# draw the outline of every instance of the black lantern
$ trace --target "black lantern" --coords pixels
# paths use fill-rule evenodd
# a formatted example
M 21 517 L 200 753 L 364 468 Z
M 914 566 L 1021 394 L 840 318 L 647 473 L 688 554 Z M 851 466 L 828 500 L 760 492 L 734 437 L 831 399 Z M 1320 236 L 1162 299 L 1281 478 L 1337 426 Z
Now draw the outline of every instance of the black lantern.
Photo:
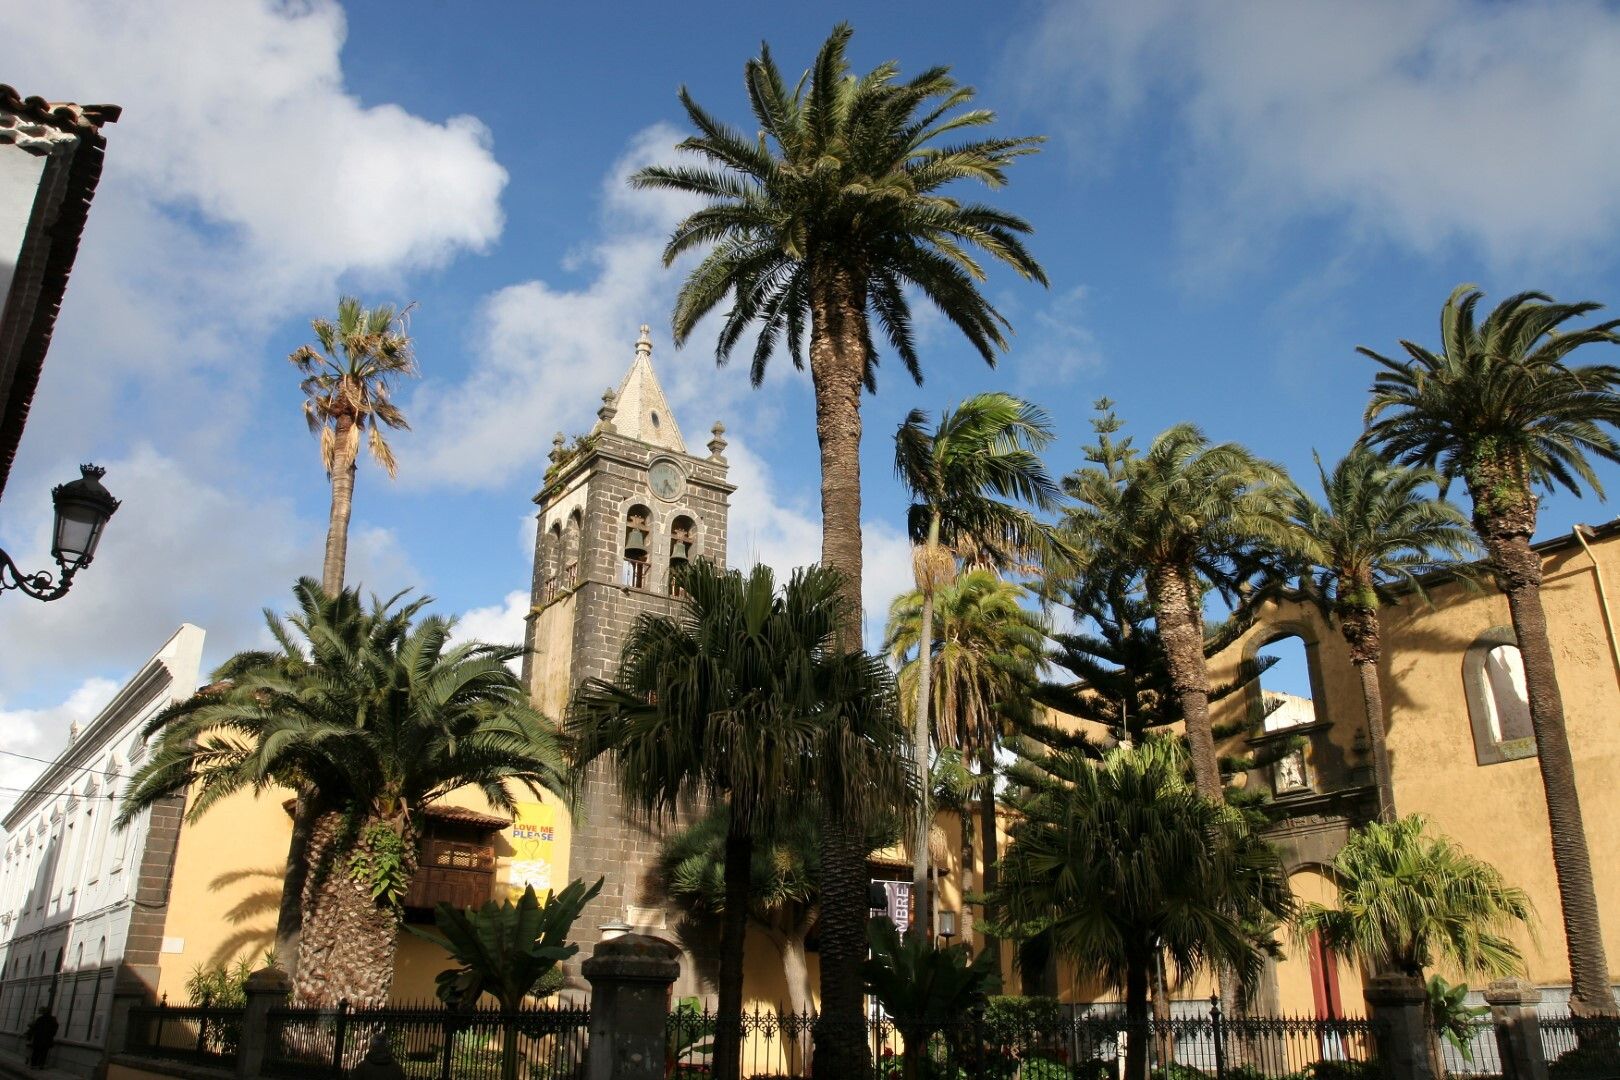
M 18 589 L 43 602 L 57 599 L 69 590 L 74 573 L 92 561 L 106 523 L 121 504 L 99 482 L 106 472 L 103 468 L 88 464 L 81 466 L 81 478 L 55 487 L 52 493 L 55 515 L 52 539 L 52 554 L 61 570 L 61 581 L 55 582 L 47 571 L 24 575 L 5 552 L 0 551 L 0 591 Z

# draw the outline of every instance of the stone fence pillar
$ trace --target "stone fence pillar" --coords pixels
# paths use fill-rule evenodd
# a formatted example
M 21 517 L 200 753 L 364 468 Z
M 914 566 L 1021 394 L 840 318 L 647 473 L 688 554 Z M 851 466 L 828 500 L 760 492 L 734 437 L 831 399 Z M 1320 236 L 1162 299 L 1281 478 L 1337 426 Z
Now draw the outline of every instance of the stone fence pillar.
M 583 962 L 582 973 L 592 986 L 586 1080 L 662 1080 L 665 1069 L 666 1030 L 671 986 L 680 974 L 679 949 L 666 941 L 645 935 L 628 934 L 597 944 L 591 957 Z
M 1365 983 L 1364 994 L 1369 1016 L 1375 1025 L 1378 1051 L 1390 1080 L 1439 1080 L 1434 1036 L 1430 1029 L 1427 1016 L 1427 993 L 1422 981 L 1403 974 L 1384 974 L 1371 977 Z
M 269 1044 L 269 1013 L 271 1009 L 285 1005 L 290 991 L 290 981 L 285 973 L 278 967 L 271 966 L 252 972 L 245 985 L 246 1002 L 239 1042 L 235 1076 L 243 1078 L 259 1078 Z
M 1498 1044 L 1503 1080 L 1548 1080 L 1548 1071 L 1540 1034 L 1537 1007 L 1541 1000 L 1540 990 L 1523 979 L 1511 978 L 1494 981 L 1487 986 L 1484 997 L 1489 1006 Z

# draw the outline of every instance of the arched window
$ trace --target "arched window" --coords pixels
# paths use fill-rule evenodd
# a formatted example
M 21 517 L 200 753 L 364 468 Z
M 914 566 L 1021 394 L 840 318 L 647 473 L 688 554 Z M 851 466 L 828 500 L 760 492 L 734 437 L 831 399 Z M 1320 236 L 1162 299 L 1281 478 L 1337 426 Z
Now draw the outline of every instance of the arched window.
M 106 937 L 101 937 L 100 942 L 97 963 L 87 1024 L 87 1036 L 91 1039 L 98 1038 L 101 1033 L 102 1023 L 99 1015 L 99 1003 L 103 974 L 106 962 Z
M 578 584 L 581 556 L 582 514 L 576 509 L 569 517 L 563 537 L 563 567 L 558 586 L 561 591 L 571 590 Z
M 627 510 L 623 533 L 620 585 L 638 588 L 647 588 L 650 568 L 651 526 L 651 514 L 649 509 L 642 505 L 634 505 Z
M 562 561 L 563 532 L 561 523 L 556 521 L 546 533 L 541 541 L 537 571 L 540 577 L 539 599 L 542 603 L 550 601 L 557 595 Z
M 690 516 L 680 515 L 675 518 L 671 526 L 670 546 L 667 579 L 670 594 L 676 596 L 686 595 L 679 584 L 680 574 L 696 556 L 695 545 L 695 524 Z
M 1313 724 L 1319 719 L 1313 689 L 1310 652 L 1304 639 L 1297 634 L 1286 634 L 1267 643 L 1256 652 L 1258 699 L 1264 732 L 1268 734 Z M 1299 747 L 1274 760 L 1270 770 L 1274 793 L 1279 794 L 1312 790 L 1314 785 L 1304 749 Z
M 1536 748 L 1527 695 L 1522 658 L 1511 627 L 1498 627 L 1485 631 L 1466 651 L 1464 663 L 1464 688 L 1475 744 L 1477 762 L 1482 765 L 1534 756 Z

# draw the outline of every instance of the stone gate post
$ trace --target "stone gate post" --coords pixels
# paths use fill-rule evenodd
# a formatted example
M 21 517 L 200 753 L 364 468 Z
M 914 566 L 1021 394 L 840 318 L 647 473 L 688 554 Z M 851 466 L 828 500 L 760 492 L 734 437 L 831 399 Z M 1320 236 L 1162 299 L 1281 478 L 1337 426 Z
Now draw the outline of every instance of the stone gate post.
M 679 949 L 671 943 L 647 935 L 627 934 L 597 944 L 591 957 L 582 964 L 582 973 L 592 986 L 586 1080 L 662 1080 L 665 1069 L 666 1026 L 669 1009 L 670 988 L 680 973 Z
M 290 980 L 279 967 L 270 966 L 254 972 L 249 976 L 245 987 L 246 1001 L 237 1057 L 236 1076 L 242 1078 L 260 1077 L 269 1042 L 269 1013 L 272 1008 L 286 1005 L 290 989 Z
M 1504 1080 L 1548 1080 L 1548 1071 L 1540 1034 L 1537 1007 L 1541 1000 L 1541 993 L 1534 985 L 1523 979 L 1511 978 L 1491 982 L 1484 992 L 1494 1025 Z
M 1375 1025 L 1378 1052 L 1390 1080 L 1438 1080 L 1434 1037 L 1427 1020 L 1427 993 L 1422 981 L 1404 974 L 1383 974 L 1371 977 L 1365 983 L 1364 994 L 1369 1016 Z

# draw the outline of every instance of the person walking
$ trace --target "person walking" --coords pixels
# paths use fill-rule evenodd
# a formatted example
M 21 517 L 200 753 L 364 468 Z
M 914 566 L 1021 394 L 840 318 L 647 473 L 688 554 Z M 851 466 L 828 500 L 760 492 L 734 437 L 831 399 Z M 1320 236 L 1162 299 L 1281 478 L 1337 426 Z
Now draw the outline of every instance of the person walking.
M 58 1030 L 58 1022 L 47 1006 L 40 1006 L 38 1014 L 28 1027 L 25 1036 L 29 1049 L 29 1064 L 31 1068 L 44 1069 Z

